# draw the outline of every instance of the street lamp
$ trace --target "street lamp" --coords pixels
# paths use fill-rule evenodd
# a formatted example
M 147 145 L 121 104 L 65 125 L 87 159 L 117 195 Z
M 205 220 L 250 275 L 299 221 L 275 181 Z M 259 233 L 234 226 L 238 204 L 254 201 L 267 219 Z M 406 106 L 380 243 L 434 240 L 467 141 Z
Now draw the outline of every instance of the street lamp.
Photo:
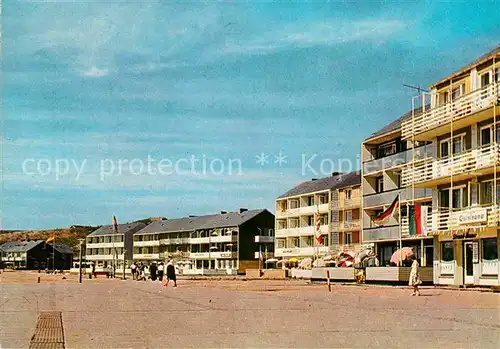
M 79 283 L 82 283 L 82 264 L 83 254 L 83 250 L 82 248 L 84 239 L 78 239 L 79 243 L 80 250 L 79 251 Z

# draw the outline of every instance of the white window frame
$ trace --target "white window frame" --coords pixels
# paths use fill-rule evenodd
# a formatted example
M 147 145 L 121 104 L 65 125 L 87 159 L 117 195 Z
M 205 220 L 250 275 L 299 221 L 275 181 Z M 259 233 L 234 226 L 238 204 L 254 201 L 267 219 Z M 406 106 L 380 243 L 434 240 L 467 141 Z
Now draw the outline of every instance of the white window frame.
M 492 188 L 492 202 L 490 203 L 481 203 L 482 193 L 482 184 L 485 183 L 494 183 L 494 179 L 487 179 L 489 180 L 484 180 L 478 183 L 478 201 L 479 205 L 493 205 L 494 203 L 495 196 L 494 192 L 494 188 Z M 497 180 L 497 191 L 500 186 L 500 180 Z M 500 199 L 497 194 L 497 201 L 499 201 Z
M 456 155 L 463 154 L 466 150 L 467 152 L 466 141 L 466 132 L 464 132 L 453 136 L 453 141 L 452 140 L 451 137 L 449 137 L 440 141 L 440 146 L 439 150 L 440 154 L 439 154 L 441 159 L 445 159 L 451 157 L 451 154 Z M 462 148 L 461 152 L 457 153 L 453 153 L 453 142 L 457 137 L 460 137 L 462 142 Z M 441 145 L 444 143 L 448 143 L 448 156 L 444 157 L 442 157 L 442 149 Z
M 496 138 L 496 137 L 494 134 L 494 123 L 490 123 L 492 124 L 489 124 L 480 128 L 480 143 L 479 143 L 481 147 L 489 145 L 495 142 Z M 483 144 L 483 136 L 482 131 L 486 129 L 489 129 L 490 131 L 490 143 L 486 144 Z M 500 122 L 498 122 L 496 126 L 497 133 L 500 128 Z
M 480 87 L 481 89 L 491 84 L 493 79 L 493 75 L 491 70 L 484 72 L 479 75 L 479 81 Z M 484 76 L 488 76 L 488 84 L 482 85 L 482 79 Z
M 290 209 L 296 209 L 300 207 L 300 200 L 298 199 L 290 199 Z
M 376 193 L 383 193 L 384 191 L 384 180 L 383 176 L 381 177 L 376 178 Z
M 451 100 L 454 101 L 465 95 L 465 83 L 460 83 L 460 85 L 457 85 L 451 89 Z M 456 91 L 459 90 L 459 95 L 457 96 L 455 96 L 455 91 Z

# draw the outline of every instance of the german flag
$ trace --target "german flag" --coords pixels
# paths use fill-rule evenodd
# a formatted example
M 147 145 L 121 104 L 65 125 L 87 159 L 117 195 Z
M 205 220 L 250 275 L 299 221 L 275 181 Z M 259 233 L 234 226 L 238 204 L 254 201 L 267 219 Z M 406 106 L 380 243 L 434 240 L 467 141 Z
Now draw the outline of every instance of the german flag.
M 399 195 L 398 195 L 387 209 L 380 214 L 373 218 L 373 222 L 377 224 L 378 225 L 382 225 L 386 223 L 393 217 L 398 207 L 399 203 Z

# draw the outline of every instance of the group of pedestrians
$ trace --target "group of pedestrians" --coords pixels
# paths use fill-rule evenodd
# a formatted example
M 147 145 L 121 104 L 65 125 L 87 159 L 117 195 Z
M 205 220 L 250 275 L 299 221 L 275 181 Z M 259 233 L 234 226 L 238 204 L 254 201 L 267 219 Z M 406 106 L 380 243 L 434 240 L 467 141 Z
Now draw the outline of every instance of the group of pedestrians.
M 176 274 L 175 267 L 171 259 L 166 266 L 161 261 L 158 265 L 154 262 L 149 265 L 141 262 L 133 262 L 130 267 L 132 274 L 133 280 L 141 281 L 145 281 L 149 279 L 153 281 L 157 281 L 163 282 L 164 275 L 166 274 L 167 282 L 163 285 L 167 287 L 170 280 L 174 281 L 174 287 L 177 287 L 176 280 Z

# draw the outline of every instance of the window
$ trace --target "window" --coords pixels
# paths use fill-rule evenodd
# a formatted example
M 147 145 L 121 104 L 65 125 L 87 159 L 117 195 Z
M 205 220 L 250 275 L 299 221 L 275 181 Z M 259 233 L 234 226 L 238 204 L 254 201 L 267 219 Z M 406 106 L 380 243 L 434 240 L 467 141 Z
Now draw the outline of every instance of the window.
M 288 246 L 286 247 L 290 248 L 294 248 L 299 247 L 299 238 L 297 237 L 293 237 L 288 240 Z
M 298 219 L 291 219 L 289 222 L 289 228 L 297 228 L 299 224 Z
M 328 223 L 328 216 L 327 214 L 325 215 L 321 215 L 320 218 L 320 225 L 327 225 Z
M 465 94 L 465 84 L 462 84 L 452 89 L 451 96 L 452 96 L 452 100 L 455 100 L 459 98 L 463 95 Z
M 461 134 L 459 135 L 458 135 L 453 138 L 453 143 L 452 141 L 450 145 L 450 139 L 446 139 L 441 141 L 440 144 L 440 157 L 443 158 L 449 157 L 451 152 L 455 155 L 459 154 L 465 151 L 466 149 L 465 134 Z
M 315 225 L 314 218 L 314 216 L 307 216 L 307 222 L 308 226 L 312 226 Z
M 490 72 L 489 72 L 482 74 L 480 77 L 481 84 L 480 87 L 482 88 L 490 84 Z
M 383 178 L 384 177 L 378 177 L 376 180 L 376 192 L 378 193 L 382 193 L 384 191 Z
M 492 143 L 493 139 L 496 138 L 496 143 L 500 142 L 500 124 L 496 126 L 496 129 L 493 124 L 489 125 L 481 128 L 480 137 L 480 142 L 481 146 L 484 146 Z M 494 133 L 496 133 L 496 137 L 494 137 Z
M 441 247 L 442 247 L 441 253 L 442 261 L 447 262 L 453 261 L 454 259 L 453 246 L 453 242 L 443 242 Z
M 344 218 L 346 222 L 352 222 L 352 210 L 347 210 L 349 211 L 345 211 L 345 213 Z
M 468 206 L 468 192 L 466 187 L 457 188 L 453 189 L 452 194 L 452 203 L 451 208 L 457 209 L 464 208 Z M 449 208 L 450 204 L 449 189 L 444 189 L 439 192 L 439 208 Z
M 395 172 L 394 175 L 395 178 L 395 182 L 397 186 L 397 188 L 401 188 L 401 173 L 399 172 Z
M 389 143 L 383 144 L 378 146 L 378 157 L 380 158 L 388 156 L 396 153 L 396 143 L 394 142 Z
M 297 200 L 293 199 L 295 200 L 290 200 L 290 209 L 295 209 L 299 207 L 299 203 L 298 200 Z
M 314 206 L 314 196 L 309 196 L 307 199 L 307 205 L 310 206 Z
M 482 242 L 482 250 L 483 252 L 482 259 L 488 261 L 497 260 L 498 258 L 497 239 L 495 238 L 489 238 L 487 239 L 483 239 Z
M 439 104 L 440 106 L 446 104 L 449 100 L 449 92 L 447 91 L 444 92 L 439 94 Z
M 344 244 L 348 245 L 352 244 L 352 233 L 348 232 L 346 234 L 345 232 L 344 239 L 345 239 Z
M 444 140 L 446 141 L 441 141 L 440 146 L 440 156 L 441 158 L 445 158 L 449 156 L 449 140 Z
M 495 71 L 494 75 L 495 81 L 496 82 L 500 82 L 500 68 L 496 68 Z
M 489 204 L 493 203 L 494 185 L 493 187 L 494 182 L 492 181 L 486 181 L 480 183 L 479 188 L 480 204 L 482 205 Z M 496 199 L 497 203 L 500 203 L 500 183 L 498 182 L 497 181 L 496 192 L 497 190 Z
M 352 198 L 352 191 L 351 189 L 347 189 L 346 191 L 345 189 L 345 199 L 347 200 L 351 200 Z

